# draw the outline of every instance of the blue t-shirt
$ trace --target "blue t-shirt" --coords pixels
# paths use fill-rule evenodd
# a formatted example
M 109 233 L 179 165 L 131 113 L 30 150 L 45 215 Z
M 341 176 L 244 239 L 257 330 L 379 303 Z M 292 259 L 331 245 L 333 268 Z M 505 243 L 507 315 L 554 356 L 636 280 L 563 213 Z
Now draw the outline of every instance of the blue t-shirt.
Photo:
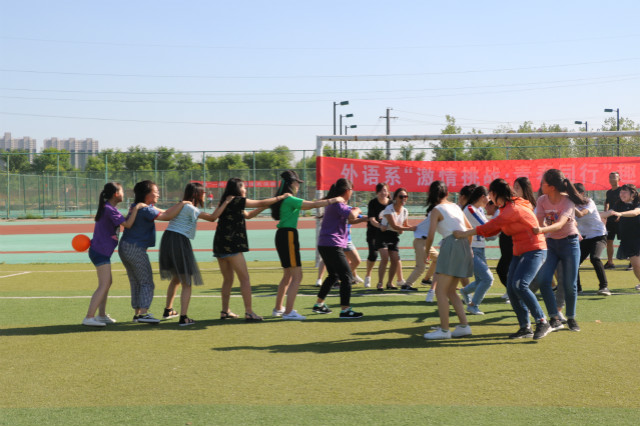
M 142 248 L 146 248 L 155 246 L 156 234 L 155 223 L 155 219 L 160 215 L 160 211 L 151 205 L 139 210 L 133 224 L 130 228 L 124 230 L 121 240 L 131 244 L 134 244 Z

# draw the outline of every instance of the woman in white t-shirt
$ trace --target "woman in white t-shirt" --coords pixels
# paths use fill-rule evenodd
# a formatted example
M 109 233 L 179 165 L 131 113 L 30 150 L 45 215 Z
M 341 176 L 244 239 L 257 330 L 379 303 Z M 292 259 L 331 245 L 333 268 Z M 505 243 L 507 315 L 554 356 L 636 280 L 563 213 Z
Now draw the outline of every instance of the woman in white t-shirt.
M 388 279 L 386 286 L 387 289 L 394 290 L 399 289 L 392 282 L 394 276 L 399 269 L 400 261 L 398 245 L 399 241 L 399 235 L 404 231 L 411 231 L 415 230 L 415 226 L 409 226 L 408 221 L 408 211 L 405 207 L 408 197 L 408 192 L 403 188 L 399 188 L 393 193 L 392 202 L 381 213 L 382 244 L 388 251 L 390 261 Z M 381 281 L 378 285 L 378 290 L 381 290 Z M 406 289 L 403 283 L 403 289 Z
M 429 251 L 434 241 L 436 230 L 443 238 L 440 247 L 440 253 L 437 261 L 436 272 L 439 276 L 436 291 L 440 325 L 436 330 L 423 336 L 427 339 L 447 339 L 472 335 L 471 328 L 468 324 L 463 305 L 456 291 L 457 284 L 461 277 L 470 277 L 473 273 L 473 263 L 470 245 L 470 239 L 456 239 L 453 235 L 453 231 L 458 230 L 465 231 L 471 227 L 460 207 L 447 199 L 448 195 L 447 187 L 443 182 L 435 181 L 430 186 L 427 202 L 427 212 L 430 216 L 430 227 L 426 242 L 425 251 Z M 449 303 L 452 304 L 459 319 L 460 323 L 453 331 L 449 331 Z

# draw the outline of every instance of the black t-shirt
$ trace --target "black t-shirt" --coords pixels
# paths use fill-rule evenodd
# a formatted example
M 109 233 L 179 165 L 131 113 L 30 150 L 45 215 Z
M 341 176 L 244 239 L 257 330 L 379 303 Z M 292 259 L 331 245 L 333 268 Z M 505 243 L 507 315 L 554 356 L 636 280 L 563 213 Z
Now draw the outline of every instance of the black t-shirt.
M 381 204 L 377 198 L 372 199 L 368 204 L 367 217 L 370 218 L 374 217 L 377 222 L 380 222 L 379 216 L 381 212 L 385 209 L 388 204 Z M 367 222 L 367 233 L 376 232 L 379 228 L 374 227 L 370 222 Z
M 609 209 L 614 209 L 616 205 L 620 200 L 619 196 L 621 189 L 620 185 L 617 189 L 613 190 L 614 189 L 607 190 L 606 195 L 605 203 Z M 611 216 L 607 218 L 607 222 L 615 222 L 617 218 L 615 216 Z
M 640 239 L 640 214 L 639 216 L 629 217 L 620 217 L 618 224 L 618 236 L 619 240 L 636 240 Z M 630 203 L 625 203 L 619 200 L 614 206 L 614 210 L 618 212 L 624 212 L 633 210 L 638 207 Z
M 235 197 L 227 206 L 218 220 L 213 242 L 213 249 L 214 255 L 220 255 L 237 253 L 250 251 L 249 250 L 244 213 L 246 198 L 239 197 Z

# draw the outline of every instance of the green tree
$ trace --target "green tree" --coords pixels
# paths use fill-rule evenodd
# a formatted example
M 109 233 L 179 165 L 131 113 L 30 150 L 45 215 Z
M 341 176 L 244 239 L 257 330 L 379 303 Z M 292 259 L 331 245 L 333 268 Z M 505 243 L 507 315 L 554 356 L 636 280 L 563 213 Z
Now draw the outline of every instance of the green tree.
M 396 160 L 413 161 L 423 161 L 426 155 L 424 150 L 418 152 L 414 155 L 413 153 L 415 148 L 413 144 L 408 144 L 406 145 L 402 145 L 396 157 Z
M 7 167 L 7 161 L 9 165 L 9 171 L 15 173 L 25 173 L 30 172 L 32 168 L 31 164 L 29 160 L 29 151 L 27 150 L 17 149 L 19 150 L 8 150 L 4 153 L 0 152 L 0 162 L 6 171 Z
M 440 140 L 434 147 L 434 160 L 441 161 L 466 160 L 467 156 L 465 148 L 465 140 Z M 441 131 L 441 135 L 456 134 L 461 134 L 461 127 L 457 126 L 454 116 L 446 115 L 447 126 Z
M 32 169 L 37 173 L 55 173 L 58 171 L 68 171 L 73 169 L 70 162 L 70 155 L 69 151 L 55 148 L 48 148 L 43 150 L 41 154 L 36 156 L 33 162 Z
M 272 151 L 259 151 L 246 153 L 241 157 L 244 163 L 253 167 L 254 161 L 254 155 L 255 157 L 255 169 L 287 169 L 291 168 L 291 163 L 294 157 L 293 154 L 287 146 L 276 146 Z
M 154 162 L 155 164 L 154 154 L 148 152 L 146 148 L 139 146 L 133 146 L 128 148 L 126 157 L 124 163 L 126 169 L 130 171 L 134 171 L 153 170 Z
M 158 170 L 172 170 L 176 169 L 175 154 L 175 149 L 166 147 L 158 147 L 155 153 L 150 153 L 152 163 L 154 167 Z
M 242 161 L 242 156 L 239 154 L 228 153 L 223 156 L 217 157 L 208 157 L 205 163 L 208 171 L 212 173 L 219 170 L 228 170 L 249 169 L 248 165 Z
M 594 145 L 593 154 L 589 150 L 591 155 L 602 156 L 617 156 L 617 138 L 597 138 L 589 141 Z M 620 156 L 636 156 L 640 155 L 640 138 L 635 137 L 629 138 L 620 138 Z M 640 125 L 636 124 L 631 118 L 620 117 L 620 130 L 640 130 Z M 617 131 L 617 125 L 616 117 L 612 116 L 604 120 L 603 124 L 600 130 L 605 131 Z
M 376 146 L 368 151 L 364 154 L 364 159 L 369 160 L 385 160 L 386 158 L 386 153 L 384 149 Z

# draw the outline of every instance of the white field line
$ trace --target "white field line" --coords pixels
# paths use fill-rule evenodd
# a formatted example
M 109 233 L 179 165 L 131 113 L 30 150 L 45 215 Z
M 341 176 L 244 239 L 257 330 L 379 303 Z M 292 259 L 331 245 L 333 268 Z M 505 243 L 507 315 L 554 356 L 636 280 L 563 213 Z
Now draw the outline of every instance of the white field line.
M 31 271 L 24 271 L 22 272 L 16 273 L 9 275 L 4 276 L 0 276 L 0 279 L 5 278 L 16 276 L 27 274 L 31 273 Z M 8 271 L 11 272 L 13 271 Z

